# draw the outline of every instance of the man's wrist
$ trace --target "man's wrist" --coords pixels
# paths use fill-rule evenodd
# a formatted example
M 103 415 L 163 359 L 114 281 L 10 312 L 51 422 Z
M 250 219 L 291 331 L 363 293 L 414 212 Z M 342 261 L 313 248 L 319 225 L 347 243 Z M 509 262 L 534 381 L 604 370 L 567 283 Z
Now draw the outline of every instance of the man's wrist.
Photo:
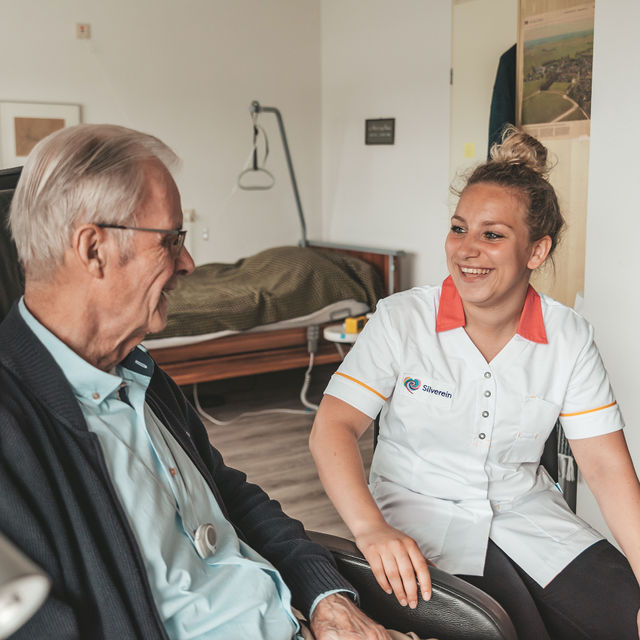
M 329 596 L 336 594 L 341 594 L 349 598 L 353 603 L 357 603 L 357 595 L 355 592 L 345 589 L 335 589 L 333 590 L 327 591 L 317 596 L 313 602 L 310 609 L 309 614 L 309 621 L 310 621 L 317 606 L 320 602 Z

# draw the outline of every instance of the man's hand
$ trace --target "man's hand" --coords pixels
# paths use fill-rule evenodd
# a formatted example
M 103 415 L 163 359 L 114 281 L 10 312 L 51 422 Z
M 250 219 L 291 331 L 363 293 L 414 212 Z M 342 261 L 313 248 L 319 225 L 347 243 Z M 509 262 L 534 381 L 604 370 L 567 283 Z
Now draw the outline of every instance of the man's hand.
M 391 640 L 390 636 L 384 628 L 369 618 L 348 598 L 341 594 L 332 594 L 321 600 L 315 607 L 310 623 L 311 630 L 316 640 Z
M 401 605 L 416 608 L 418 600 L 418 582 L 423 600 L 429 600 L 431 596 L 431 580 L 425 559 L 415 541 L 404 533 L 385 523 L 365 532 L 356 533 L 355 540 L 356 544 L 367 560 L 377 581 L 384 591 L 390 594 L 394 593 Z

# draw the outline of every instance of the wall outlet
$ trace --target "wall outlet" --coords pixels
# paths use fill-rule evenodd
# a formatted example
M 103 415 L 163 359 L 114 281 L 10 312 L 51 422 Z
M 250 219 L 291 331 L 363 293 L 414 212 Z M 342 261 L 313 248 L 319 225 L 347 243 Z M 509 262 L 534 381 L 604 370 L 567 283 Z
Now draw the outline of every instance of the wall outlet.
M 207 241 L 209 240 L 209 231 L 208 227 L 203 227 L 202 230 L 202 240 Z

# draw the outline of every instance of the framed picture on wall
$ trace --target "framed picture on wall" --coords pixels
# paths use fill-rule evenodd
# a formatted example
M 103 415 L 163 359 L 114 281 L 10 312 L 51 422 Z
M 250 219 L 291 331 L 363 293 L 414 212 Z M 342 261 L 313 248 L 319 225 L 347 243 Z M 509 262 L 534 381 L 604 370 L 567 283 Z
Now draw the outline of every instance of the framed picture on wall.
M 0 168 L 9 168 L 23 165 L 28 155 L 37 142 L 56 130 L 80 123 L 80 105 L 35 103 L 5 102 L 0 102 Z
M 594 0 L 521 0 L 518 57 L 518 83 L 519 111 L 518 124 L 534 137 L 549 138 L 573 138 L 589 134 L 591 113 L 591 93 L 594 27 Z

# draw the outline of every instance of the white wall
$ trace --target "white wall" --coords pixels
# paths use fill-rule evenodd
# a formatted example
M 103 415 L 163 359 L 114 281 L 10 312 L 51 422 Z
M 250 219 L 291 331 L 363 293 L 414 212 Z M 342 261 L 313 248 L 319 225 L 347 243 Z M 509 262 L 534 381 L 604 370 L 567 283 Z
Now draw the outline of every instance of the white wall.
M 404 284 L 440 283 L 446 273 L 443 244 L 448 224 L 449 83 L 451 11 L 450 0 L 322 0 L 322 19 L 323 233 L 327 240 L 404 249 L 414 254 L 414 260 Z M 395 146 L 364 146 L 365 118 L 396 118 Z
M 183 169 L 178 178 L 185 208 L 194 208 L 198 217 L 195 257 L 198 262 L 232 260 L 270 246 L 297 242 L 299 234 L 296 210 L 274 115 L 265 115 L 262 121 L 270 136 L 271 152 L 268 165 L 277 177 L 276 187 L 268 192 L 237 192 L 224 206 L 251 146 L 251 127 L 248 107 L 253 98 L 282 110 L 311 235 L 319 235 L 321 226 L 320 27 L 320 0 L 191 0 L 182 3 L 171 0 L 73 0 L 4 2 L 0 24 L 0 58 L 4 61 L 0 75 L 0 101 L 79 103 L 83 122 L 114 122 L 153 133 L 171 145 L 183 159 Z M 75 22 L 90 22 L 93 38 L 87 41 L 75 39 Z M 211 229 L 208 243 L 200 238 L 203 226 Z
M 590 164 L 584 314 L 595 326 L 596 338 L 627 425 L 625 433 L 636 467 L 640 468 L 640 377 L 637 372 L 640 359 L 640 342 L 635 335 L 640 314 L 640 298 L 636 275 L 638 264 L 638 239 L 640 235 L 640 216 L 636 189 L 640 172 L 638 145 L 640 138 L 640 121 L 637 114 L 640 101 L 640 76 L 629 62 L 640 60 L 640 42 L 637 37 L 637 26 L 640 22 L 640 3 L 626 0 L 608 0 L 596 3 Z M 597 505 L 582 482 L 578 488 L 578 513 L 599 528 L 602 522 Z
M 415 274 L 404 282 L 438 282 L 444 274 L 442 242 L 447 223 L 448 148 L 450 29 L 450 0 L 201 0 L 180 3 L 169 0 L 55 0 L 3 1 L 3 18 L 0 22 L 0 56 L 7 62 L 1 75 L 0 101 L 80 103 L 83 122 L 111 122 L 151 132 L 170 144 L 184 160 L 178 179 L 185 209 L 194 208 L 199 219 L 191 236 L 196 262 L 233 260 L 270 246 L 297 242 L 299 234 L 297 215 L 275 118 L 265 113 L 261 119 L 270 136 L 271 152 L 268 165 L 277 178 L 276 188 L 267 192 L 233 192 L 236 177 L 248 156 L 252 139 L 248 106 L 254 98 L 283 112 L 310 237 L 405 249 L 416 254 Z M 397 144 L 391 148 L 363 146 L 364 118 L 397 117 Z M 89 41 L 75 39 L 75 22 L 90 22 L 93 36 Z M 210 230 L 208 242 L 201 239 L 204 227 Z
M 455 2 L 453 7 L 452 52 L 453 83 L 451 89 L 451 146 L 450 173 L 451 179 L 470 167 L 486 160 L 487 155 L 491 99 L 500 56 L 517 42 L 518 0 L 475 0 L 471 2 Z M 465 156 L 465 145 L 474 145 L 475 155 Z

